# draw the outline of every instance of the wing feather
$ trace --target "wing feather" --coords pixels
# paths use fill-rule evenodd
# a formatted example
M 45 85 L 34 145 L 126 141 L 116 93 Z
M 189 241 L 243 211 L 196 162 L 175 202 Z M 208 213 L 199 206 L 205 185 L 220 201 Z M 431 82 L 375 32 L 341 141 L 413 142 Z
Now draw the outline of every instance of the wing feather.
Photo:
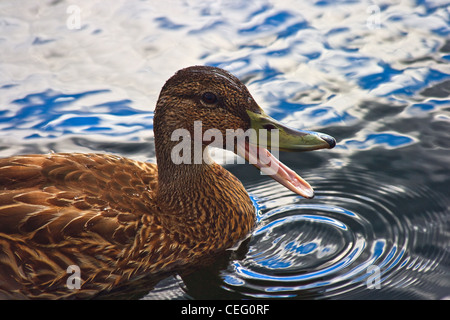
M 36 283 L 49 286 L 67 276 L 66 269 L 69 263 L 83 266 L 89 279 L 95 279 L 97 283 L 103 281 L 118 281 L 117 275 L 111 275 L 111 266 L 127 254 L 133 246 L 140 246 L 134 242 L 143 239 L 139 236 L 144 215 L 147 223 L 152 220 L 152 214 L 155 207 L 152 186 L 155 186 L 157 174 L 156 166 L 114 156 L 89 154 L 51 154 L 43 155 L 19 156 L 0 160 L 0 298 L 4 292 L 11 292 L 27 284 Z M 28 292 L 27 296 L 32 296 L 33 292 Z M 100 270 L 110 270 L 106 273 Z

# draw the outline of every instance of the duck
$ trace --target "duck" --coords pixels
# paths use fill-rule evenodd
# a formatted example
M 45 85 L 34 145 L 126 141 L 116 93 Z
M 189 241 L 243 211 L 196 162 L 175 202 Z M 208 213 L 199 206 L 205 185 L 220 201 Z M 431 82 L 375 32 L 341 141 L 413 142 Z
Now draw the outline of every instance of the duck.
M 0 159 L 0 299 L 85 299 L 94 298 L 140 278 L 172 273 L 200 264 L 204 260 L 228 249 L 249 235 L 256 223 L 255 207 L 243 185 L 237 178 L 208 155 L 212 146 L 232 151 L 293 192 L 306 198 L 313 198 L 313 188 L 295 172 L 278 160 L 273 150 L 290 151 L 305 151 L 334 148 L 336 139 L 323 133 L 293 129 L 284 125 L 267 115 L 255 101 L 246 86 L 235 76 L 221 68 L 209 66 L 193 66 L 179 70 L 166 81 L 160 92 L 154 112 L 153 124 L 156 164 L 139 161 L 111 154 L 56 153 L 19 155 Z M 267 138 L 263 139 L 257 133 L 265 132 Z

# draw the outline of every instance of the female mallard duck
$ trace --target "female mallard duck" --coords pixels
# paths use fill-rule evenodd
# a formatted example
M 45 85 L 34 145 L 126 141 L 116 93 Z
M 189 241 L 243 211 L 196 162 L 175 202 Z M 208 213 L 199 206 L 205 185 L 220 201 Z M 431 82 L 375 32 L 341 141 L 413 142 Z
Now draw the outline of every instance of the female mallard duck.
M 156 106 L 154 120 L 155 149 L 158 165 L 140 162 L 112 155 L 94 154 L 57 154 L 16 156 L 0 160 L 0 298 L 39 298 L 90 297 L 136 278 L 170 272 L 198 263 L 204 258 L 228 248 L 246 236 L 255 224 L 255 209 L 241 182 L 229 172 L 206 156 L 195 158 L 196 143 L 200 142 L 202 156 L 212 140 L 203 135 L 208 129 L 216 129 L 225 136 L 230 132 L 245 132 L 251 128 L 261 132 L 265 129 L 279 129 L 279 147 L 283 150 L 300 151 L 334 147 L 336 140 L 324 134 L 288 129 L 267 116 L 256 103 L 245 86 L 234 76 L 219 68 L 196 66 L 178 71 L 163 87 Z M 235 136 L 234 143 L 222 145 L 244 157 L 261 170 L 271 167 L 276 168 L 269 175 L 293 191 L 307 198 L 313 197 L 313 191 L 307 182 L 281 163 L 257 142 Z M 179 147 L 180 140 L 174 139 L 173 134 L 178 128 L 194 137 L 183 151 L 190 153 L 188 161 L 174 161 L 175 147 Z M 202 135 L 194 134 L 196 121 L 201 121 Z M 68 279 L 78 272 L 79 278 Z

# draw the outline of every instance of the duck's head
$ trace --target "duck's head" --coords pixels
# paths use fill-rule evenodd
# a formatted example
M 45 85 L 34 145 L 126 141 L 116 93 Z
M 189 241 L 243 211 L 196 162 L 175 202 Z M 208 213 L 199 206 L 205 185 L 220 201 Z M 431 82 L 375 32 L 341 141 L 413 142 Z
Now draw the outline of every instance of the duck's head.
M 307 151 L 334 147 L 336 143 L 333 137 L 317 132 L 297 130 L 285 126 L 265 114 L 255 101 L 244 84 L 234 76 L 226 71 L 219 68 L 206 66 L 195 66 L 180 70 L 166 82 L 161 91 L 155 111 L 154 123 L 155 139 L 157 144 L 174 145 L 169 143 L 169 138 L 172 142 L 174 131 L 178 134 L 188 133 L 192 140 L 192 146 L 196 142 L 204 147 L 211 144 L 216 147 L 231 150 L 292 191 L 306 198 L 312 198 L 315 194 L 310 185 L 296 173 L 284 165 L 265 148 L 287 151 Z

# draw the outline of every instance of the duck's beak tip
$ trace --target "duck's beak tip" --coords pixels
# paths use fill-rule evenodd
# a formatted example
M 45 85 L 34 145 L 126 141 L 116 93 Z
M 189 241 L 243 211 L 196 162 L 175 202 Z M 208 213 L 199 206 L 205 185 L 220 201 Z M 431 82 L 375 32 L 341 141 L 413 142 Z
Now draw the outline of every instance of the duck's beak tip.
M 324 134 L 320 134 L 319 137 L 327 143 L 328 143 L 330 149 L 334 148 L 336 145 L 336 139 L 331 136 Z

